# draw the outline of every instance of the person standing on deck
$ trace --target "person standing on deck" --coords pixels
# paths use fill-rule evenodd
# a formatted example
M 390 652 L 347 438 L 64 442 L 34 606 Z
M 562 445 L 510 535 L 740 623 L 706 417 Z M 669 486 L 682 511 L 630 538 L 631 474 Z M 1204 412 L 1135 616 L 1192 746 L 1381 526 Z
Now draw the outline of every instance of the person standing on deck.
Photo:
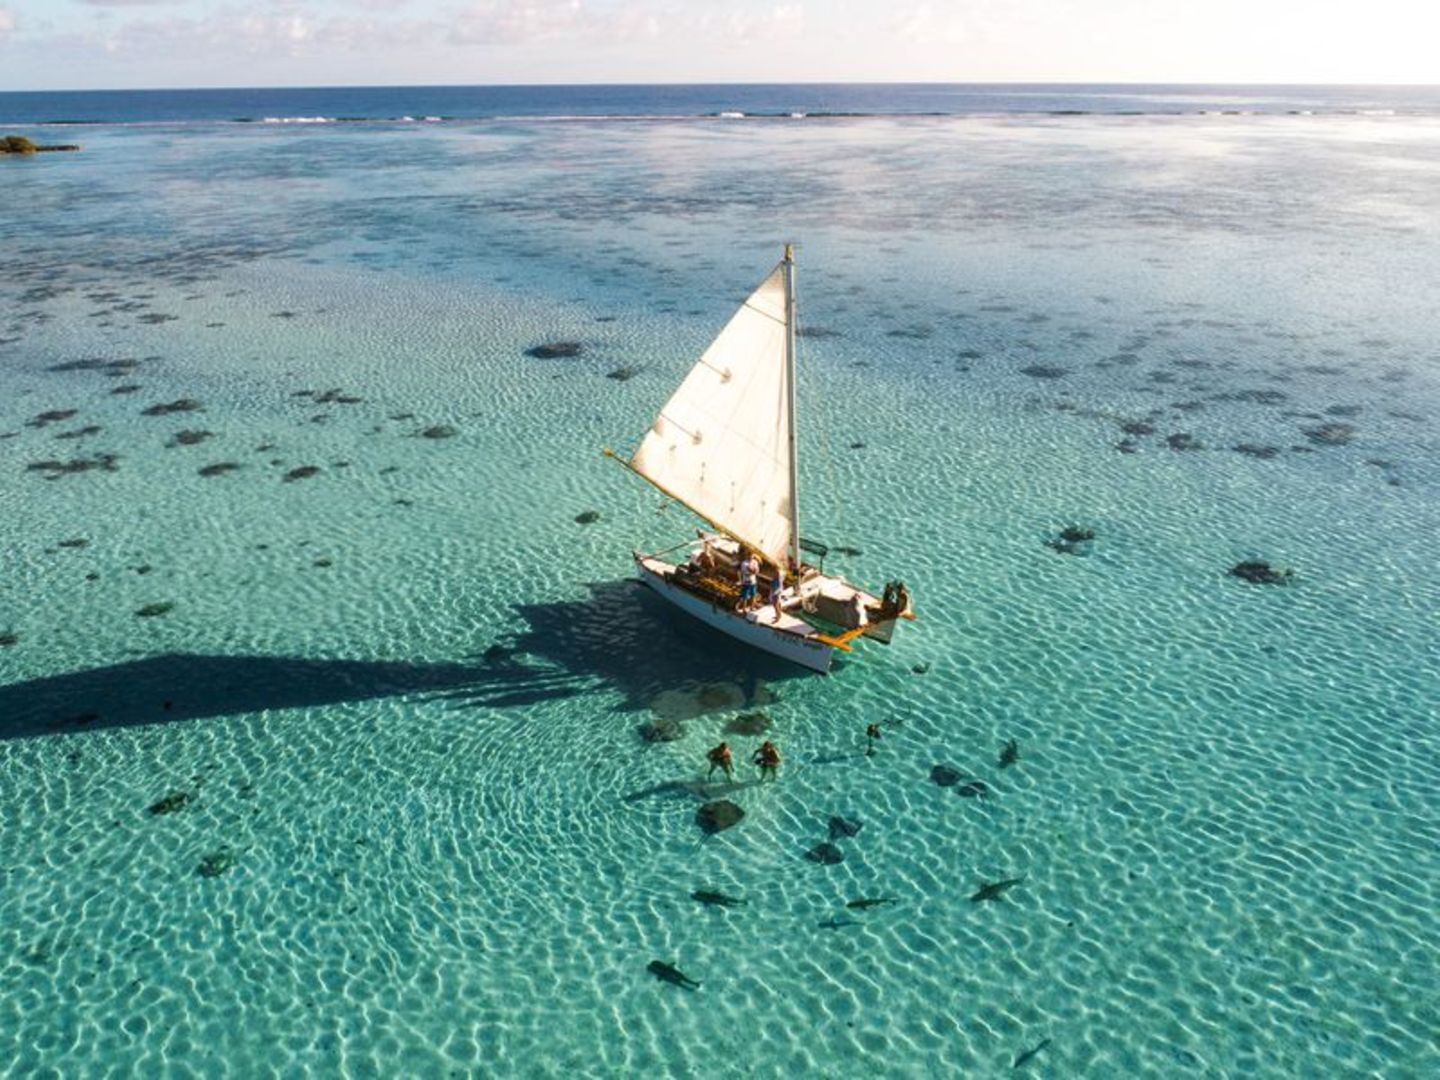
M 757 580 L 759 572 L 759 561 L 753 552 L 746 551 L 738 566 L 738 575 L 740 595 L 737 612 L 744 614 L 754 609 L 756 599 Z
M 770 587 L 769 600 L 774 610 L 774 621 L 777 625 L 781 620 L 783 612 L 782 603 L 782 596 L 785 586 L 785 570 L 783 565 L 776 563 L 775 572 Z

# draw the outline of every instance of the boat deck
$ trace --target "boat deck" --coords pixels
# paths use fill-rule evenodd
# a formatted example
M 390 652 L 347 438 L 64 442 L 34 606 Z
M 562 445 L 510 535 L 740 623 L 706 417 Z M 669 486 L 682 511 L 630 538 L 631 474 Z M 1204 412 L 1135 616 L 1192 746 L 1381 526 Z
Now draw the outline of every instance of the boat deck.
M 733 575 L 690 570 L 685 567 L 666 563 L 658 559 L 651 558 L 644 560 L 653 571 L 664 576 L 673 584 L 691 594 L 729 612 L 734 612 L 739 602 L 739 587 Z M 762 574 L 758 589 L 761 602 L 754 611 L 744 616 L 747 621 L 801 637 L 819 637 L 822 633 L 811 624 L 783 609 L 786 606 L 798 606 L 801 600 L 789 589 L 780 616 L 777 620 L 773 604 L 765 602 L 771 579 Z

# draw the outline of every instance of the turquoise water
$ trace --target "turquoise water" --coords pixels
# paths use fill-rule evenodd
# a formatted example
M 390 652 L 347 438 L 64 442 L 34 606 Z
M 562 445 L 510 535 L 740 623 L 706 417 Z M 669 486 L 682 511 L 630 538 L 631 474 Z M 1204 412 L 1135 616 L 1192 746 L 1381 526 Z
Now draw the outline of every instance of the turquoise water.
M 0 804 L 0 1058 L 15 1075 L 962 1075 L 1006 1074 L 1024 1051 L 1032 1075 L 1427 1076 L 1439 1070 L 1436 919 L 1440 356 L 1430 287 L 1440 273 L 1440 123 L 1395 117 L 1081 118 L 723 122 L 85 129 L 82 153 L 0 163 L 11 213 L 0 222 L 0 634 Z M 692 523 L 597 452 L 632 440 L 789 238 L 800 243 L 802 531 L 861 552 L 827 563 L 872 586 L 903 576 L 921 620 L 818 678 L 706 636 L 629 581 L 629 550 L 683 540 Z M 728 722 L 760 708 L 786 758 L 778 782 L 731 793 L 746 819 L 706 838 L 686 789 Z M 864 823 L 834 867 L 806 860 L 836 813 Z M 1247 585 L 1225 571 L 1246 558 L 1295 569 L 1288 586 Z M 937 762 L 985 779 L 990 797 L 967 800 L 929 780 Z M 1044 544 L 1069 523 L 1097 533 L 1078 556 Z M 556 339 L 583 343 L 579 359 L 535 360 L 524 349 Z M 692 994 L 646 973 L 658 958 L 702 983 Z M 637 732 L 658 719 L 679 721 L 683 738 L 648 744 Z M 994 903 L 970 901 L 983 881 L 1023 879 Z M 743 908 L 702 907 L 696 888 L 745 897 Z M 884 726 L 877 756 L 862 754 L 868 722 Z M 146 808 L 181 790 L 186 804 L 164 815 Z M 28 468 L 90 459 L 88 471 Z M 143 415 L 186 398 L 201 408 Z

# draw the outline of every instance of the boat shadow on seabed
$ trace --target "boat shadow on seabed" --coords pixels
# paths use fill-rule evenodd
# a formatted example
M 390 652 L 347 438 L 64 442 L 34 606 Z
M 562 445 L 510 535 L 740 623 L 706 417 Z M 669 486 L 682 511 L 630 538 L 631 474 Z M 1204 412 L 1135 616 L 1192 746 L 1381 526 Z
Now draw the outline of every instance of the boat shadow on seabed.
M 0 685 L 0 740 L 326 705 L 408 695 L 461 707 L 512 708 L 608 689 L 624 695 L 619 711 L 653 710 L 660 718 L 679 720 L 704 713 L 767 703 L 772 698 L 766 684 L 808 673 L 741 646 L 718 641 L 652 596 L 637 580 L 589 583 L 587 599 L 515 606 L 528 628 L 459 662 L 441 662 L 172 653 Z
M 788 679 L 814 677 L 804 669 L 725 638 L 670 606 L 634 578 L 615 581 L 586 583 L 589 596 L 583 600 L 515 606 L 528 628 L 519 635 L 491 647 L 489 654 L 497 666 L 514 664 L 563 671 L 583 689 L 606 689 L 623 695 L 618 711 L 651 711 L 661 720 L 682 720 L 708 713 L 766 704 L 775 698 L 770 686 Z M 454 696 L 465 698 L 462 688 Z

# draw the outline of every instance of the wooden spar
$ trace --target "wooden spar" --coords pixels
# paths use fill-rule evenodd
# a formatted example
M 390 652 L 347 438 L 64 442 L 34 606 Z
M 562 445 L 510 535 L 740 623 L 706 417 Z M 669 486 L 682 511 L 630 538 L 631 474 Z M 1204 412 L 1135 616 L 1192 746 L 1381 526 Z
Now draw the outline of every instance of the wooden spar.
M 847 630 L 837 635 L 829 635 L 817 632 L 813 637 L 817 640 L 831 646 L 848 652 L 853 650 L 848 642 L 864 634 L 868 626 L 862 626 Z
M 786 243 L 784 250 L 783 268 L 786 291 L 785 303 L 786 329 L 786 402 L 788 413 L 788 446 L 790 490 L 790 559 L 795 568 L 801 565 L 799 545 L 800 535 L 798 521 L 798 470 L 796 416 L 796 338 L 794 261 L 792 244 Z
M 610 448 L 603 448 L 602 452 L 605 456 L 614 460 L 633 474 L 644 480 L 668 498 L 678 503 L 718 532 L 735 540 L 748 548 L 757 552 L 763 552 L 763 546 L 754 543 L 726 528 L 636 468 Z

